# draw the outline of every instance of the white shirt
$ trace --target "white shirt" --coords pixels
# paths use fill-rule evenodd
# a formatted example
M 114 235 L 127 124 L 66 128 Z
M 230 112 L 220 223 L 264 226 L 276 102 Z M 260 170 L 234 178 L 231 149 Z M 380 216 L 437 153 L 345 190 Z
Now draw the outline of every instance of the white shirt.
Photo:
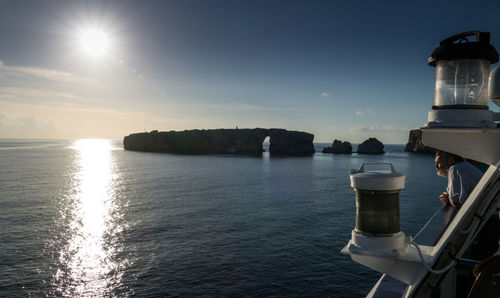
M 455 203 L 459 203 L 463 204 L 473 190 L 476 185 L 480 180 L 483 174 L 481 171 L 471 164 L 464 161 L 456 164 L 448 169 L 448 182 L 447 191 L 449 195 L 449 200 Z

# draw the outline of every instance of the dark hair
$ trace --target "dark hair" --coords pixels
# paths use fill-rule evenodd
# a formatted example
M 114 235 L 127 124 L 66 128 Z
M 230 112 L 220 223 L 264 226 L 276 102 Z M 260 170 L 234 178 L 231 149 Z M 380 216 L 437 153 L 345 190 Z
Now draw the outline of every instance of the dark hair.
M 447 152 L 439 150 L 436 151 L 436 156 L 441 156 L 445 158 L 452 158 L 456 164 L 457 163 L 464 161 L 464 159 L 460 156 Z

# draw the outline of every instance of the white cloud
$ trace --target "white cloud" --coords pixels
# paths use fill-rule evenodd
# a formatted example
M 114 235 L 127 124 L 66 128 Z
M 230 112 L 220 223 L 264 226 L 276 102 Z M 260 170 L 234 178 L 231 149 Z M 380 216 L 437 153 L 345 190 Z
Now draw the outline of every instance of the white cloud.
M 37 130 L 50 130 L 54 129 L 54 125 L 52 121 L 48 121 L 38 120 L 32 117 L 22 117 L 10 118 L 0 113 L 0 129 L 5 130 L 15 130 L 13 131 L 21 130 L 25 130 L 27 129 L 32 130 L 36 129 Z
M 371 114 L 375 113 L 371 110 L 369 109 L 365 109 L 363 110 L 359 110 L 354 113 L 358 116 L 362 116 L 366 114 Z
M 246 104 L 230 105 L 206 104 L 208 105 L 204 105 L 204 107 L 209 108 L 220 110 L 225 110 L 248 111 L 267 111 L 288 112 L 301 112 L 304 110 L 300 108 L 277 107 L 272 107 Z
M 328 97 L 331 95 L 329 93 L 325 92 L 324 92 L 320 95 L 323 97 Z
M 8 87 L 0 87 L 0 99 L 11 99 L 9 100 L 18 99 L 24 99 L 24 100 L 28 99 L 35 98 L 39 101 L 44 98 L 55 99 L 55 98 L 72 99 L 76 98 L 77 96 L 69 92 L 63 92 L 51 90 L 39 89 L 26 88 Z
M 8 66 L 0 60 L 0 102 L 5 101 L 34 104 L 37 103 L 41 104 L 58 105 L 80 105 L 83 103 L 87 103 L 93 99 L 95 92 L 92 90 L 103 90 L 94 87 L 99 83 L 92 79 L 84 77 L 67 72 L 49 69 L 29 67 Z
M 353 127 L 349 128 L 349 131 L 354 132 L 408 132 L 410 129 L 408 127 L 404 127 L 391 125 L 375 125 L 371 126 L 361 125 L 362 126 Z
M 4 78 L 7 77 L 27 79 L 42 79 L 50 81 L 58 82 L 71 83 L 80 83 L 90 81 L 88 78 L 73 74 L 72 73 L 49 69 L 30 67 L 26 67 L 8 66 L 2 61 L 0 61 L 0 77 Z

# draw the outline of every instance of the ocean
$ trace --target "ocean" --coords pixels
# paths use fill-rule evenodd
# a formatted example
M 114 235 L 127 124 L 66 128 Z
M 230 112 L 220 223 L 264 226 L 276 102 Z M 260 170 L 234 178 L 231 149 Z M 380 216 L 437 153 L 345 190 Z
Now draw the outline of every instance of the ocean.
M 400 193 L 401 230 L 407 235 L 415 235 L 441 206 L 438 197 L 446 185 L 446 179 L 435 175 L 433 157 L 403 152 L 403 145 L 386 145 L 384 155 L 336 155 L 320 153 L 322 148 L 331 144 L 315 144 L 318 153 L 311 157 L 270 157 L 266 151 L 261 157 L 247 156 L 197 156 L 124 151 L 120 140 L 27 140 L 0 139 L 0 296 L 108 296 L 229 297 L 358 297 L 366 295 L 381 274 L 354 262 L 339 252 L 348 242 L 355 224 L 355 196 L 349 180 L 348 169 L 359 167 L 362 162 L 390 162 L 406 176 L 406 187 Z

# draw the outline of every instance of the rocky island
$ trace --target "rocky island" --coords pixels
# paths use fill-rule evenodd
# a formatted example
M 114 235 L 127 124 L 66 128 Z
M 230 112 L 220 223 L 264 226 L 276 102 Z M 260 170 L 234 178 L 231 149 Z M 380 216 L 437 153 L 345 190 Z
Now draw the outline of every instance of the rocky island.
M 384 154 L 384 144 L 375 138 L 368 138 L 370 139 L 366 140 L 358 146 L 357 154 Z
M 384 144 L 375 138 L 369 138 L 359 145 L 357 152 L 359 154 L 384 154 Z M 339 140 L 335 139 L 330 147 L 323 148 L 322 153 L 345 154 L 352 154 L 352 147 L 351 143 L 347 142 L 348 141 L 343 142 Z
M 418 153 L 431 154 L 435 154 L 436 150 L 430 147 L 424 145 L 422 141 L 422 131 L 419 129 L 414 129 L 409 132 L 409 135 L 408 142 L 403 150 L 407 152 Z
M 323 148 L 322 153 L 345 154 L 352 154 L 352 146 L 350 142 L 345 141 L 345 142 L 335 139 L 333 142 L 331 147 L 329 147 Z
M 136 133 L 124 137 L 123 143 L 125 150 L 152 152 L 159 152 L 185 154 L 237 154 L 258 155 L 263 153 L 263 142 L 269 135 L 270 139 L 270 154 L 276 156 L 298 156 L 311 155 L 315 153 L 313 142 L 314 135 L 304 132 L 273 128 L 269 129 L 262 128 L 246 129 L 237 129 L 222 129 L 194 130 L 159 132 L 156 130 L 150 132 Z

